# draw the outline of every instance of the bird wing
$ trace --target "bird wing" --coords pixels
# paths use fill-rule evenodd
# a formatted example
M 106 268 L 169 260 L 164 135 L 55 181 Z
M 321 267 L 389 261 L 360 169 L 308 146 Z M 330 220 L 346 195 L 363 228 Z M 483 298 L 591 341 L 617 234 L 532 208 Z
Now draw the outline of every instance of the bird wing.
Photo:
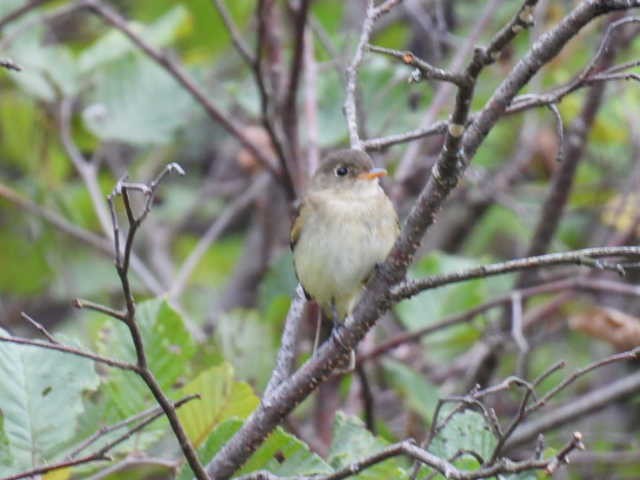
M 293 213 L 293 217 L 292 224 L 290 232 L 290 247 L 292 251 L 293 251 L 301 234 L 303 222 L 302 219 L 302 211 L 306 209 L 306 202 L 303 202 L 295 208 Z

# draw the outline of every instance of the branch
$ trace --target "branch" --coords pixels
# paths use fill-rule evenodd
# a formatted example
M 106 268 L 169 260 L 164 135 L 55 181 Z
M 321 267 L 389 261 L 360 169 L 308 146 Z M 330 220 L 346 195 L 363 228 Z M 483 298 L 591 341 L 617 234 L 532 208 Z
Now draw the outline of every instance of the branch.
M 124 18 L 117 13 L 113 8 L 99 0 L 84 0 L 88 8 L 127 37 L 148 56 L 168 72 L 194 99 L 205 111 L 212 120 L 219 124 L 230 134 L 237 139 L 278 182 L 282 184 L 284 178 L 274 165 L 272 159 L 265 154 L 265 150 L 258 147 L 249 139 L 238 125 L 214 103 L 208 97 L 202 88 L 196 84 L 183 67 L 174 62 L 171 58 L 151 45 L 130 27 Z
M 4 184 L 0 183 L 0 198 L 4 198 L 15 205 L 19 208 L 36 216 L 42 219 L 53 226 L 59 231 L 76 239 L 90 246 L 106 256 L 112 257 L 112 243 L 107 239 L 99 236 L 88 230 L 73 224 L 57 213 L 46 209 L 38 205 Z M 164 289 L 152 272 L 148 270 L 144 264 L 135 254 L 132 258 L 132 268 L 147 288 L 155 295 L 161 295 Z
M 541 418 L 526 423 L 516 430 L 511 439 L 506 445 L 507 450 L 534 439 L 542 432 L 557 428 L 610 405 L 621 399 L 640 392 L 640 371 L 605 386 L 582 395 L 547 413 Z
M 365 150 L 380 150 L 397 144 L 409 142 L 417 139 L 444 133 L 447 131 L 447 121 L 440 121 L 428 127 L 421 128 L 408 132 L 399 134 L 395 134 L 374 139 L 363 140 L 362 145 Z
M 275 389 L 283 383 L 291 374 L 294 367 L 295 351 L 296 341 L 306 301 L 302 287 L 298 285 L 286 318 L 281 343 L 274 370 L 263 395 L 264 400 L 269 398 Z
M 14 62 L 13 60 L 9 59 L 0 59 L 0 67 L 17 72 L 22 71 L 22 67 Z
M 108 434 L 141 420 L 141 422 L 136 425 L 130 430 L 100 448 L 97 453 L 105 454 L 114 447 L 131 437 L 135 433 L 139 431 L 163 415 L 164 413 L 161 407 L 157 406 L 146 410 L 115 424 L 101 428 L 75 448 L 68 456 L 71 459 L 90 446 L 102 437 Z M 191 394 L 180 399 L 173 403 L 172 407 L 176 409 L 193 400 L 201 397 L 197 394 Z
M 220 480 L 228 478 L 239 468 L 280 422 L 287 415 L 318 386 L 349 353 L 390 306 L 388 295 L 391 286 L 398 283 L 403 279 L 426 230 L 431 226 L 440 207 L 457 182 L 460 170 L 456 168 L 452 173 L 438 167 L 423 189 L 409 215 L 397 241 L 387 259 L 370 279 L 361 298 L 341 332 L 339 343 L 333 335 L 321 348 L 316 355 L 273 392 L 268 405 L 262 404 L 217 454 L 207 466 L 208 475 Z M 580 29 L 594 18 L 609 11 L 640 6 L 640 0 L 608 0 L 592 1 L 580 3 L 569 15 L 537 41 L 493 96 L 490 102 L 463 135 L 463 159 L 468 162 L 518 90 L 547 62 L 553 58 L 560 50 Z M 445 151 L 441 157 L 450 158 Z
M 103 231 L 106 235 L 110 235 L 109 213 L 106 205 L 104 201 L 104 196 L 99 185 L 97 177 L 97 166 L 86 159 L 73 140 L 71 130 L 72 110 L 73 100 L 70 98 L 63 98 L 59 104 L 58 121 L 62 145 L 84 183 L 88 192 L 100 225 Z
M 300 0 L 299 4 L 294 14 L 294 24 L 293 45 L 295 46 L 289 68 L 289 75 L 283 107 L 282 118 L 284 129 L 288 137 L 292 157 L 296 159 L 300 157 L 299 141 L 297 103 L 297 99 L 302 72 L 306 67 L 304 64 L 305 38 L 305 33 L 307 26 L 307 21 L 311 0 Z
M 255 58 L 244 41 L 238 27 L 234 21 L 225 5 L 223 0 L 213 0 L 213 4 L 220 16 L 227 30 L 231 37 L 232 42 L 236 50 L 245 62 L 245 63 L 251 67 L 253 66 L 256 60 Z
M 357 81 L 358 71 L 364 57 L 364 52 L 369 40 L 374 23 L 381 15 L 388 12 L 400 0 L 388 0 L 376 8 L 373 0 L 368 0 L 366 14 L 361 30 L 360 37 L 353 58 L 346 71 L 346 93 L 344 105 L 344 111 L 346 118 L 351 148 L 359 150 L 363 149 L 362 141 L 359 136 L 357 115 L 356 100 Z
M 569 463 L 568 455 L 576 450 L 583 450 L 582 436 L 579 432 L 575 432 L 570 440 L 555 456 L 548 459 L 533 459 L 517 462 L 504 459 L 490 466 L 474 470 L 460 470 L 451 463 L 436 456 L 418 446 L 412 441 L 408 440 L 391 445 L 366 458 L 351 464 L 329 475 L 318 475 L 311 477 L 297 477 L 298 480 L 304 479 L 313 480 L 341 480 L 354 476 L 367 469 L 390 458 L 403 455 L 435 470 L 450 480 L 472 480 L 490 478 L 500 475 L 511 474 L 534 470 L 542 470 L 549 474 L 553 473 L 559 465 Z M 238 478 L 241 480 L 285 480 L 279 477 L 267 471 L 259 471 Z
M 148 184 L 127 182 L 125 177 L 118 181 L 112 193 L 108 196 L 108 200 L 113 224 L 113 231 L 115 262 L 116 271 L 120 279 L 126 310 L 123 321 L 128 328 L 136 352 L 137 362 L 137 373 L 147 386 L 166 416 L 184 455 L 191 469 L 199 480 L 208 480 L 208 477 L 191 442 L 185 432 L 174 407 L 162 389 L 155 376 L 149 368 L 141 332 L 136 319 L 136 306 L 128 276 L 131 254 L 136 233 L 150 211 L 156 190 L 165 176 L 173 171 L 184 176 L 184 170 L 176 163 L 170 163 Z M 129 226 L 121 256 L 120 252 L 120 229 L 117 219 L 114 201 L 116 197 L 121 195 Z M 139 191 L 145 198 L 144 205 L 141 213 L 136 215 L 132 207 L 129 195 L 131 191 Z
M 23 5 L 7 13 L 4 17 L 0 18 L 0 31 L 7 25 L 23 16 L 47 1 L 49 0 L 30 0 Z
M 3 342 L 36 347 L 58 351 L 85 358 L 116 368 L 129 371 L 138 372 L 138 366 L 130 363 L 120 361 L 81 350 L 71 346 L 48 342 L 33 340 L 17 337 L 6 336 L 0 335 L 0 342 Z
M 401 51 L 368 44 L 367 49 L 373 52 L 380 53 L 397 59 L 401 61 L 405 64 L 415 68 L 420 72 L 420 79 L 433 79 L 448 82 L 458 86 L 463 86 L 466 80 L 462 74 L 452 72 L 436 67 L 417 57 L 411 51 Z
M 409 298 L 423 291 L 432 289 L 451 284 L 478 278 L 485 278 L 491 276 L 549 266 L 568 265 L 587 265 L 602 269 L 602 262 L 593 264 L 590 260 L 608 257 L 635 257 L 640 256 L 640 247 L 604 247 L 583 249 L 570 252 L 549 254 L 523 258 L 477 267 L 462 271 L 446 274 L 436 275 L 423 279 L 405 282 L 396 286 L 392 290 L 392 298 L 396 300 Z
M 134 434 L 144 428 L 162 415 L 162 411 L 159 407 L 154 409 L 143 412 L 112 426 L 101 429 L 85 441 L 70 455 L 68 460 L 37 468 L 12 476 L 3 478 L 3 480 L 18 480 L 24 478 L 28 478 L 54 471 L 98 461 L 110 461 L 111 459 L 107 454 L 111 449 L 130 438 Z M 77 459 L 73 459 L 74 453 L 78 453 L 83 449 L 87 447 L 106 434 L 114 431 L 144 417 L 148 417 L 130 430 L 119 436 L 106 444 L 94 453 Z M 173 404 L 173 408 L 176 409 L 199 396 L 195 395 L 190 395 L 179 400 Z

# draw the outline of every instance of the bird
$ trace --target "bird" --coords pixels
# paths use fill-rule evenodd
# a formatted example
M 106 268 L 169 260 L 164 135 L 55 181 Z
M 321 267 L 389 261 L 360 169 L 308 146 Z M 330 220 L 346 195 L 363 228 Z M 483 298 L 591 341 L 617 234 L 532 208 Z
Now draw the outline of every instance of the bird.
M 315 300 L 327 317 L 333 321 L 334 331 L 342 325 L 357 303 L 370 276 L 377 266 L 385 260 L 399 235 L 400 230 L 398 216 L 391 201 L 379 184 L 379 179 L 387 174 L 386 170 L 374 167 L 372 160 L 364 151 L 353 149 L 333 151 L 321 163 L 311 180 L 294 217 L 290 233 L 290 243 L 293 254 L 294 270 L 307 298 Z

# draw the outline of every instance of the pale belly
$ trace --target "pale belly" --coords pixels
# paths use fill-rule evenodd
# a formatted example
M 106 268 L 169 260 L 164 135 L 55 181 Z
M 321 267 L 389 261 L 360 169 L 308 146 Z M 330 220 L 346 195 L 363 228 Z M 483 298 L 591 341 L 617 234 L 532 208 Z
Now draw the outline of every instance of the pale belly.
M 297 275 L 304 288 L 321 306 L 328 316 L 332 316 L 333 304 L 340 320 L 344 319 L 351 311 L 358 299 L 366 280 L 376 265 L 384 260 L 394 243 L 397 235 L 397 226 L 395 213 L 390 203 L 384 206 L 385 212 L 375 212 L 368 206 L 363 206 L 358 215 L 354 215 L 352 210 L 344 214 L 334 208 L 329 215 L 321 211 L 311 211 L 294 250 L 294 261 Z

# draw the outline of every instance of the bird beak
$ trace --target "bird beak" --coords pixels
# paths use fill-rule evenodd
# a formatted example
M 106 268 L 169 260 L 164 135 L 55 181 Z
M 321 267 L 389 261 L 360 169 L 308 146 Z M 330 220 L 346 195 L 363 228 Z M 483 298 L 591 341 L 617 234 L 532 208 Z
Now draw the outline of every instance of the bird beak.
M 367 172 L 362 173 L 358 175 L 359 180 L 360 179 L 371 180 L 378 178 L 383 177 L 387 175 L 387 170 L 383 168 L 373 168 Z

